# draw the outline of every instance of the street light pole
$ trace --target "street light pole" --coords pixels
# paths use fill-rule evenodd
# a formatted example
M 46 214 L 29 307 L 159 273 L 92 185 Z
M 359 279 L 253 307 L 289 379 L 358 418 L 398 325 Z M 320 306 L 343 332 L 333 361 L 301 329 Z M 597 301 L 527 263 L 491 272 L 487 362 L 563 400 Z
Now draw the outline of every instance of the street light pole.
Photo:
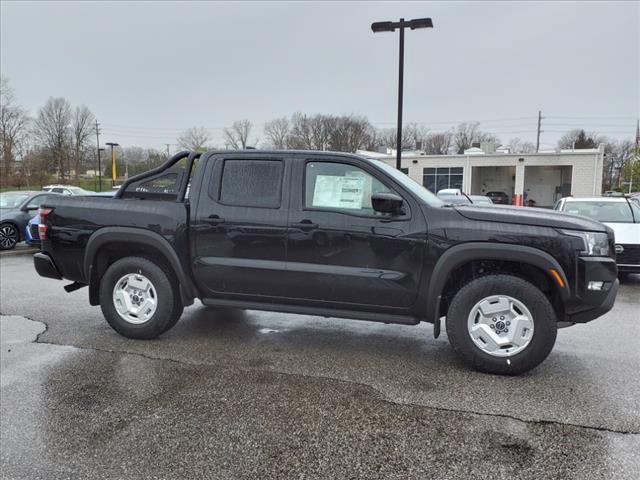
M 396 146 L 397 150 L 396 155 L 396 169 L 401 170 L 401 158 L 402 136 L 402 125 L 403 103 L 403 88 L 404 66 L 404 28 L 400 28 L 399 33 L 399 62 L 398 85 L 398 103 L 397 126 L 397 137 Z M 400 23 L 404 22 L 404 18 L 400 18 Z
M 398 102 L 396 154 L 396 167 L 399 171 L 401 168 L 402 136 L 403 93 L 404 61 L 404 31 L 407 27 L 412 30 L 420 28 L 433 28 L 432 18 L 427 18 L 413 19 L 406 22 L 402 17 L 399 22 L 384 21 L 382 22 L 375 22 L 371 24 L 371 28 L 374 33 L 385 32 L 392 32 L 399 28 L 399 47 Z
M 116 159 L 114 147 L 119 146 L 119 144 L 114 142 L 109 142 L 105 143 L 111 147 L 111 155 L 112 177 L 112 187 L 115 187 L 117 175 L 116 166 Z

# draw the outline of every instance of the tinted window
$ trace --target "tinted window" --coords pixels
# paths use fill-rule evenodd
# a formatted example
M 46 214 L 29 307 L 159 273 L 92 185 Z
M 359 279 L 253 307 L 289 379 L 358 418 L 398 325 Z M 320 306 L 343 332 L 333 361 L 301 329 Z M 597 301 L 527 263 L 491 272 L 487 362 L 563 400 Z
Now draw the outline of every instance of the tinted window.
M 220 202 L 227 205 L 269 208 L 276 208 L 280 206 L 283 163 L 279 160 L 225 160 L 223 168 L 221 185 L 219 198 Z
M 65 191 L 61 188 L 54 188 L 49 191 L 51 191 L 55 193 L 62 193 Z
M 360 213 L 366 215 L 382 215 L 378 212 L 375 212 L 372 207 L 371 197 L 373 193 L 395 193 L 370 174 L 359 168 L 349 164 L 324 162 L 309 162 L 306 166 L 305 189 L 305 208 L 313 208 L 349 211 L 351 213 Z

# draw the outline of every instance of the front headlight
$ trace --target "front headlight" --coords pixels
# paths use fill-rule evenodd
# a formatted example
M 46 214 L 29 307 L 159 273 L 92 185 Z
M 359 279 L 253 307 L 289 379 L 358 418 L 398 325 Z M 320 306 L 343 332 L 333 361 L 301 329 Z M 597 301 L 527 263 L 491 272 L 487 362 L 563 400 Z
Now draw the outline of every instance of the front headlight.
M 582 231 L 562 230 L 563 234 L 579 238 L 582 240 L 583 246 L 579 253 L 584 256 L 609 256 L 609 248 L 608 235 L 605 233 Z

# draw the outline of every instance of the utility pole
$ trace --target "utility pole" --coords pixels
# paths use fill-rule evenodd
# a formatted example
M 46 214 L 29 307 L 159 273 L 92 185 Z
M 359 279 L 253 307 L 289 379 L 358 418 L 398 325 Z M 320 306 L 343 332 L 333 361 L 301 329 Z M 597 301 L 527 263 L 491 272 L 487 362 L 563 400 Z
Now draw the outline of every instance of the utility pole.
M 536 153 L 540 152 L 539 151 L 540 142 L 541 126 L 542 114 L 541 110 L 539 110 L 538 115 L 537 134 L 536 149 Z
M 170 152 L 170 145 L 172 145 L 168 143 L 166 144 L 165 144 L 167 148 L 167 158 L 170 158 L 171 157 Z
M 97 142 L 97 151 L 98 173 L 98 180 L 99 184 L 98 191 L 102 192 L 101 173 L 101 166 L 100 151 L 101 151 L 99 139 L 99 124 L 96 118 L 95 127 Z

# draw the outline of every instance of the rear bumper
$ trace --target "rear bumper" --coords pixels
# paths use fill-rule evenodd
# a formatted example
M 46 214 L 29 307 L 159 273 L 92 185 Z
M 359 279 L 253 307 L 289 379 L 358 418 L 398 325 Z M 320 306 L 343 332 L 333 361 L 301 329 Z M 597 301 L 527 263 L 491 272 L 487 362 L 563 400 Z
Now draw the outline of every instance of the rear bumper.
M 51 278 L 60 280 L 63 278 L 50 256 L 48 254 L 41 252 L 34 254 L 34 265 L 36 270 L 39 275 L 47 278 Z

